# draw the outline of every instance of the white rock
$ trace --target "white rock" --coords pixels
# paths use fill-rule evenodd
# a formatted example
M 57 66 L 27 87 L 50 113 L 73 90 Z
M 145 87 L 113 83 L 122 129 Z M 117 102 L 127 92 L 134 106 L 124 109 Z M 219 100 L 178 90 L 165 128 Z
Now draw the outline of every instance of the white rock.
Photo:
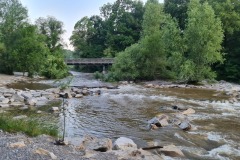
M 165 146 L 159 150 L 167 156 L 174 157 L 184 157 L 184 156 L 183 152 L 174 145 L 167 145 L 169 146 Z
M 0 107 L 2 108 L 6 108 L 11 107 L 9 106 L 11 105 L 7 104 L 0 103 Z
M 57 159 L 57 156 L 53 154 L 55 153 L 53 153 L 41 148 L 39 148 L 35 150 L 34 153 L 42 155 L 49 155 L 51 158 L 52 159 L 54 160 Z
M 125 137 L 121 137 L 119 138 L 114 142 L 113 149 L 120 150 L 129 150 L 127 149 L 132 148 L 137 149 L 137 145 L 133 142 L 134 141 L 130 139 Z
M 26 104 L 29 105 L 34 106 L 36 104 L 37 100 L 33 98 L 29 98 L 28 100 L 27 98 Z
M 9 99 L 7 98 L 0 98 L 0 103 L 7 104 L 9 103 Z
M 21 142 L 11 143 L 9 146 L 12 148 L 21 148 L 26 146 L 24 142 L 22 140 Z
M 15 107 L 19 106 L 23 106 L 26 105 L 22 102 L 13 102 L 9 105 Z
M 25 115 L 21 115 L 19 116 L 13 117 L 14 120 L 17 120 L 27 118 L 27 116 Z
M 24 98 L 23 95 L 22 97 L 20 93 L 20 95 L 18 94 L 13 94 L 12 99 L 13 97 L 14 101 L 19 102 L 24 102 Z
M 196 113 L 195 112 L 195 110 L 191 108 L 188 109 L 182 112 L 182 114 L 187 115 Z
M 27 92 L 25 92 L 21 93 L 21 97 L 22 96 L 25 98 L 23 99 L 28 99 L 32 98 L 32 95 L 31 94 Z
M 84 96 L 81 94 L 76 94 L 75 98 L 82 98 Z

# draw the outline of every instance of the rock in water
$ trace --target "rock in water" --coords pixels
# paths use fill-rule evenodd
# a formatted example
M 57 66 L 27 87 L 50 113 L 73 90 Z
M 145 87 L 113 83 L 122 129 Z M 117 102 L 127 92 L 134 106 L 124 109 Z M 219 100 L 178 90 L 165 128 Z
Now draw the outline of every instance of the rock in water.
M 174 145 L 167 145 L 169 146 L 165 146 L 159 150 L 167 156 L 174 157 L 184 157 L 184 156 L 183 152 Z
M 185 131 L 187 131 L 191 129 L 191 125 L 188 121 L 184 121 L 180 123 L 179 128 Z
M 191 108 L 188 109 L 182 112 L 182 114 L 187 115 L 194 114 L 195 112 L 195 110 Z

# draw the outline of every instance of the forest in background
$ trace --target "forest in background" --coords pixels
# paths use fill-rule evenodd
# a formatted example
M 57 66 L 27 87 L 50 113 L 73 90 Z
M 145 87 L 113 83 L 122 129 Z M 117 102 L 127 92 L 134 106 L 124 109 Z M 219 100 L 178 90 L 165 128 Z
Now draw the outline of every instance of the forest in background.
M 113 3 L 104 4 L 100 9 L 100 15 L 94 15 L 90 17 L 83 17 L 76 23 L 70 40 L 74 48 L 74 54 L 69 56 L 63 48 L 61 36 L 64 32 L 63 27 L 63 23 L 52 17 L 40 18 L 33 24 L 29 24 L 27 20 L 27 9 L 23 7 L 18 0 L 0 0 L 1 9 L 0 14 L 0 71 L 6 73 L 10 73 L 15 70 L 26 71 L 32 74 L 39 73 L 51 78 L 59 78 L 65 76 L 67 72 L 67 68 L 64 62 L 64 57 L 85 58 L 93 58 L 110 57 L 115 58 L 115 62 L 111 69 L 104 78 L 106 80 L 138 80 L 167 79 L 178 80 L 187 82 L 192 81 L 200 81 L 206 79 L 212 80 L 216 78 L 234 82 L 240 82 L 240 52 L 240 35 L 240 2 L 237 0 L 165 0 L 163 4 L 159 3 L 158 0 L 148 0 L 145 5 L 142 1 L 128 0 L 117 0 Z

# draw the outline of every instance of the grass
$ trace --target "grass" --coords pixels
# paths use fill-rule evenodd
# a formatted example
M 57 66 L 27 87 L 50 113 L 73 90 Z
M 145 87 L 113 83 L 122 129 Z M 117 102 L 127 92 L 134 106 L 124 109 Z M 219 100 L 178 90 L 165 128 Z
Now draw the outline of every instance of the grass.
M 40 114 L 37 114 L 35 109 L 33 110 L 25 110 L 23 111 L 18 109 L 10 111 L 3 113 L 0 114 L 0 129 L 7 132 L 13 133 L 22 132 L 29 136 L 33 137 L 44 134 L 49 135 L 55 137 L 57 137 L 59 133 L 55 115 L 51 114 L 48 113 L 48 110 L 54 105 L 59 104 L 59 102 L 56 102 L 56 103 L 42 107 L 37 108 L 45 113 Z M 19 119 L 12 118 L 19 115 L 27 115 L 27 118 Z
M 0 115 L 0 127 L 3 131 L 12 132 L 10 133 L 22 132 L 28 135 L 28 136 L 32 136 L 32 137 L 40 135 L 45 134 L 56 137 L 58 136 L 58 131 L 57 127 L 51 126 L 41 123 L 35 119 L 28 119 L 30 118 L 24 119 L 20 119 L 16 120 L 12 118 L 14 117 L 4 115 Z

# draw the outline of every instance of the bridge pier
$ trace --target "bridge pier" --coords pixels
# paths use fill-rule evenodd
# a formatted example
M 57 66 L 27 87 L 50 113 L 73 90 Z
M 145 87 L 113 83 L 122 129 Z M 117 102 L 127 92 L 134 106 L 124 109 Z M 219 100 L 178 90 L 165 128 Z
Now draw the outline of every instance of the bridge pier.
M 105 74 L 106 74 L 106 69 L 105 65 L 103 65 L 103 69 L 102 73 Z

